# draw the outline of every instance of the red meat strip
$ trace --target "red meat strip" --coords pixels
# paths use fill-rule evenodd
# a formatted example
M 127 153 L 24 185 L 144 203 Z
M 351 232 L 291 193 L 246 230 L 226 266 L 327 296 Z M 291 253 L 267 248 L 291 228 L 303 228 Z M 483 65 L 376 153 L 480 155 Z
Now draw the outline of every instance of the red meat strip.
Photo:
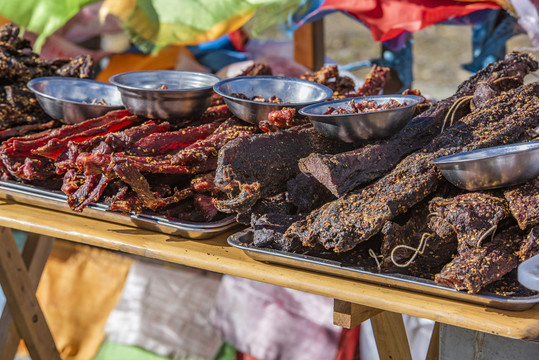
M 216 121 L 214 120 L 222 119 L 226 119 L 232 116 L 231 112 L 226 104 L 218 104 L 220 105 L 211 106 L 206 109 L 204 113 L 200 116 L 198 120 L 205 122 Z
M 218 211 L 214 204 L 214 199 L 210 196 L 204 194 L 195 194 L 194 199 L 194 203 L 196 207 L 201 211 L 206 221 L 210 221 L 217 215 Z
M 217 195 L 220 191 L 216 186 L 215 181 L 215 171 L 212 172 L 201 174 L 192 179 L 190 185 L 193 190 L 199 193 L 208 193 L 213 195 Z
M 69 196 L 76 192 L 79 187 L 83 184 L 83 178 L 78 176 L 77 175 L 77 171 L 74 169 L 70 169 L 64 174 L 62 187 L 61 188 L 62 192 Z
M 164 122 L 160 124 L 153 121 L 148 121 L 141 125 L 133 127 L 119 132 L 96 136 L 79 143 L 70 142 L 65 150 L 57 158 L 55 163 L 57 174 L 63 174 L 70 168 L 76 166 L 76 159 L 82 153 L 91 151 L 96 152 L 105 153 L 104 147 L 109 152 L 123 150 L 132 146 L 143 138 L 155 133 L 162 133 L 168 130 L 170 126 L 168 122 Z
M 128 127 L 141 121 L 141 119 L 137 116 L 129 116 L 119 119 L 115 119 L 110 121 L 103 125 L 90 128 L 76 134 L 62 138 L 55 138 L 51 139 L 45 144 L 37 148 L 32 149 L 30 153 L 53 159 L 56 159 L 66 148 L 70 142 L 78 143 L 104 133 L 112 133 Z
M 67 126 L 63 126 L 57 129 L 47 131 L 20 138 L 12 138 L 3 143 L 0 149 L 0 153 L 7 154 L 29 155 L 31 150 L 46 145 L 49 140 L 56 139 L 63 139 L 68 137 L 72 137 L 93 128 L 104 126 L 113 121 L 118 120 L 131 115 L 130 111 L 124 110 L 119 110 L 110 112 L 101 117 L 87 120 L 77 124 Z
M 345 94 L 345 97 L 349 98 L 352 97 L 366 96 L 377 95 L 383 88 L 390 74 L 390 68 L 381 67 L 377 65 L 373 65 L 372 69 L 365 79 L 365 83 L 356 91 Z
M 266 133 L 279 131 L 282 129 L 305 124 L 309 123 L 308 119 L 296 117 L 296 109 L 288 107 L 281 108 L 283 109 L 273 111 L 268 114 L 268 120 L 264 120 L 259 123 L 259 128 Z
M 184 189 L 180 191 L 176 190 L 172 196 L 165 198 L 157 196 L 151 191 L 150 186 L 146 179 L 142 176 L 138 170 L 126 163 L 121 163 L 114 165 L 113 169 L 119 178 L 130 186 L 131 186 L 132 190 L 136 192 L 144 207 L 154 210 L 160 207 L 181 201 L 193 195 L 193 190 L 189 188 Z
M 98 201 L 101 196 L 107 185 L 111 180 L 111 179 L 101 174 L 97 175 L 87 176 L 83 185 L 78 189 L 70 196 L 68 196 L 68 204 L 73 210 L 77 212 L 81 212 L 86 206 L 90 204 Z
M 31 132 L 41 131 L 54 128 L 59 122 L 52 120 L 45 123 L 41 123 L 25 125 L 18 126 L 10 128 L 0 132 L 0 141 L 3 141 L 12 137 L 18 137 L 23 136 Z
M 197 141 L 205 138 L 215 131 L 222 122 L 220 121 L 216 121 L 211 123 L 195 127 L 184 128 L 178 131 L 165 133 L 153 134 L 142 139 L 135 143 L 134 146 L 126 151 L 129 155 L 142 156 L 155 156 L 168 153 L 178 148 L 188 146 Z

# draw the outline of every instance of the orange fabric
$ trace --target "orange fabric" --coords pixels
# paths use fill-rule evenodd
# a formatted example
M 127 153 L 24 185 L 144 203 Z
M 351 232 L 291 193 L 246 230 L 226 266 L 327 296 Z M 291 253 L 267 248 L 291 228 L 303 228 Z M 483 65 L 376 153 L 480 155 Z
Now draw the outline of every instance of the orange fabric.
M 182 46 L 170 46 L 163 49 L 156 54 L 152 55 L 136 53 L 129 53 L 119 54 L 111 56 L 110 61 L 106 68 L 101 71 L 97 77 L 97 81 L 107 82 L 110 77 L 120 73 L 133 71 L 152 70 L 170 70 L 175 69 L 179 56 L 186 56 L 194 60 L 194 59 L 188 50 Z
M 130 267 L 132 263 L 132 259 L 100 249 L 56 240 L 41 278 L 36 295 L 61 356 L 65 360 L 90 360 L 94 358 L 105 337 L 104 328 L 107 318 L 119 299 Z M 18 356 L 25 355 L 20 350 Z

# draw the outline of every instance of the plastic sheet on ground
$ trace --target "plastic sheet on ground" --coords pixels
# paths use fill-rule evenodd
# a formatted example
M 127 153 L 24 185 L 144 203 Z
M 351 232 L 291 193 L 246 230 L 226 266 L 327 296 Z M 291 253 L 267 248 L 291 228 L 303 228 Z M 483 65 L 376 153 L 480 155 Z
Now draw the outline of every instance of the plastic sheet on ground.
M 224 340 L 236 347 L 239 351 L 249 354 L 259 359 L 270 360 L 284 359 L 307 360 L 322 360 L 333 359 L 336 355 L 341 328 L 333 325 L 333 299 L 254 281 L 230 276 L 224 276 L 218 294 L 216 308 L 213 319 L 214 326 Z
M 157 354 L 175 359 L 211 359 L 221 346 L 222 342 L 212 329 L 209 315 L 214 306 L 220 279 L 218 275 L 195 269 L 180 267 L 168 268 L 163 265 L 136 261 L 130 269 L 120 300 L 108 319 L 105 330 L 108 340 L 115 343 L 138 346 Z

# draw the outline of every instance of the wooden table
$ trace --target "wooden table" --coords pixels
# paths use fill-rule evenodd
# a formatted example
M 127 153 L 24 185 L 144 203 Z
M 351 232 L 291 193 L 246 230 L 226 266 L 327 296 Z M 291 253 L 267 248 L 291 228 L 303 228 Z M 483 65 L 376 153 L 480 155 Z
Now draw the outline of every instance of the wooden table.
M 0 280 L 18 332 L 25 340 L 33 359 L 50 359 L 59 358 L 34 293 L 44 262 L 50 251 L 52 239 L 57 238 L 180 264 L 269 283 L 336 299 L 334 317 L 335 323 L 344 327 L 351 327 L 371 317 L 381 359 L 411 359 L 401 314 L 406 314 L 433 320 L 437 322 L 517 339 L 539 338 L 539 304 L 528 310 L 516 312 L 495 309 L 377 285 L 291 268 L 254 261 L 241 251 L 226 244 L 227 233 L 208 240 L 196 241 L 75 215 L 22 204 L 8 200 L 0 200 Z M 22 230 L 39 236 L 30 237 L 32 246 L 21 257 L 16 248 L 10 229 Z M 12 325 L 8 336 L 9 326 L 0 322 L 0 359 L 7 346 L 8 337 L 19 336 Z M 427 359 L 437 359 L 437 333 L 435 330 Z

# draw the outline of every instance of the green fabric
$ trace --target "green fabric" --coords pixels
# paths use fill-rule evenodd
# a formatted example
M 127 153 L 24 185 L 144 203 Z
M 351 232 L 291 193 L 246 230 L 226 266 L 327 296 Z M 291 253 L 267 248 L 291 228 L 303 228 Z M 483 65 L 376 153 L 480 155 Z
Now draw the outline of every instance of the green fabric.
M 125 359 L 134 360 L 168 360 L 170 359 L 155 354 L 138 347 L 119 344 L 108 341 L 105 340 L 98 353 L 93 360 L 121 360 Z M 218 352 L 212 360 L 236 360 L 236 349 L 231 345 L 224 342 Z
M 221 347 L 218 352 L 212 360 L 235 360 L 237 355 L 236 350 L 233 346 L 227 343 L 223 343 Z
M 15 23 L 22 28 L 38 34 L 34 47 L 35 52 L 39 52 L 47 37 L 51 35 L 62 26 L 70 19 L 79 12 L 81 8 L 99 0 L 0 0 L 0 15 Z
M 156 51 L 170 44 L 197 44 L 194 39 L 205 34 L 211 34 L 211 39 L 225 34 L 215 33 L 215 27 L 238 16 L 246 15 L 260 8 L 260 13 L 256 13 L 251 22 L 262 24 L 264 28 L 282 19 L 291 11 L 296 9 L 301 0 L 164 0 L 138 0 L 136 8 L 129 16 L 123 25 L 128 32 L 132 41 L 144 51 Z M 178 11 L 171 11 L 171 9 L 178 9 Z M 259 30 L 256 26 L 252 28 Z
M 101 347 L 98 353 L 93 360 L 121 360 L 125 359 L 134 360 L 169 360 L 168 358 L 160 356 L 150 352 L 138 347 L 119 344 L 108 341 L 105 341 Z
M 146 52 L 156 52 L 166 46 L 173 44 L 194 45 L 201 41 L 212 40 L 223 35 L 222 30 L 226 28 L 219 26 L 227 23 L 234 24 L 233 29 L 242 26 L 237 17 L 246 16 L 259 9 L 251 19 L 248 28 L 254 32 L 262 30 L 278 22 L 283 21 L 290 12 L 296 10 L 301 0 L 138 0 L 134 0 L 136 6 L 130 14 L 122 14 L 123 26 L 133 43 Z M 51 35 L 81 10 L 85 6 L 99 0 L 0 0 L 0 15 L 19 25 L 23 29 L 31 31 L 38 35 L 33 50 L 39 53 L 47 37 Z

